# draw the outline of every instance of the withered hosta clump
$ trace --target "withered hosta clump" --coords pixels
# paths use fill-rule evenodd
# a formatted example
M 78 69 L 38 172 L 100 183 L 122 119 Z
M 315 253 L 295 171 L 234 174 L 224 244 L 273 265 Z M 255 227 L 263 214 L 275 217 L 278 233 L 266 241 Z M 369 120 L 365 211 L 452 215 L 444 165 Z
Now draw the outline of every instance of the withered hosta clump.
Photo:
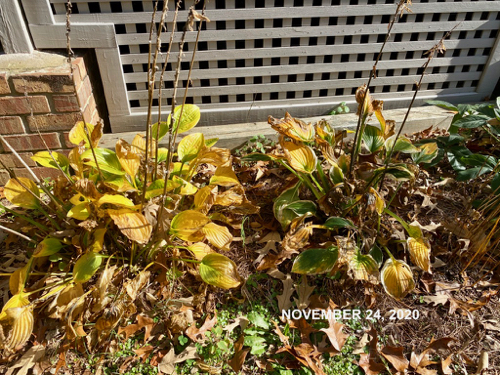
M 281 252 L 270 261 L 264 258 L 259 269 L 265 269 L 281 263 L 287 259 L 294 259 L 292 272 L 309 275 L 322 274 L 334 275 L 338 272 L 370 284 L 381 283 L 388 294 L 399 299 L 413 290 L 415 284 L 414 277 L 409 265 L 402 259 L 395 259 L 391 250 L 404 240 L 413 265 L 428 273 L 432 272 L 430 264 L 431 247 L 418 222 L 409 224 L 389 208 L 392 200 L 401 189 L 411 191 L 420 171 L 419 164 L 431 162 L 438 155 L 436 142 L 417 147 L 404 136 L 396 137 L 394 130 L 395 122 L 384 118 L 382 111 L 382 101 L 372 99 L 365 85 L 357 90 L 358 114 L 361 118 L 361 134 L 351 150 L 344 146 L 345 131 L 335 131 L 325 120 L 314 124 L 307 124 L 287 113 L 283 119 L 269 118 L 269 123 L 278 133 L 282 152 L 265 155 L 256 153 L 247 155 L 243 160 L 250 161 L 272 161 L 288 169 L 294 178 L 274 202 L 274 215 L 285 233 Z M 393 226 L 398 221 L 408 234 L 402 238 L 394 238 Z M 350 163 L 353 157 L 359 159 L 354 163 Z M 389 256 L 384 263 L 384 252 Z
M 158 140 L 153 138 L 146 149 L 145 137 L 138 134 L 130 144 L 120 138 L 114 150 L 99 147 L 103 125 L 77 123 L 69 134 L 69 139 L 75 146 L 67 155 L 46 151 L 37 153 L 32 159 L 43 166 L 59 169 L 62 173 L 45 193 L 41 192 L 36 183 L 28 178 L 14 177 L 5 185 L 4 195 L 12 204 L 26 210 L 20 217 L 35 216 L 36 231 L 31 232 L 32 253 L 28 263 L 10 276 L 9 287 L 12 296 L 4 306 L 0 315 L 0 346 L 12 351 L 26 342 L 33 331 L 34 311 L 61 321 L 68 339 L 91 334 L 104 337 L 123 319 L 131 315 L 139 292 L 148 284 L 153 270 L 164 274 L 170 270 L 190 274 L 193 278 L 224 289 L 239 287 L 242 281 L 234 262 L 222 253 L 229 251 L 233 238 L 233 227 L 237 227 L 243 215 L 258 213 L 259 208 L 250 203 L 232 167 L 232 157 L 229 150 L 215 147 L 217 139 L 205 139 L 202 133 L 192 133 L 182 139 L 177 147 L 176 160 L 168 167 L 169 151 L 156 145 L 168 132 L 168 124 L 172 123 L 176 132 L 183 133 L 194 127 L 200 119 L 199 107 L 185 104 L 181 120 L 179 110 L 174 111 L 174 119 L 153 125 L 153 134 L 159 134 Z M 197 175 L 201 168 L 211 173 L 204 174 L 203 182 Z

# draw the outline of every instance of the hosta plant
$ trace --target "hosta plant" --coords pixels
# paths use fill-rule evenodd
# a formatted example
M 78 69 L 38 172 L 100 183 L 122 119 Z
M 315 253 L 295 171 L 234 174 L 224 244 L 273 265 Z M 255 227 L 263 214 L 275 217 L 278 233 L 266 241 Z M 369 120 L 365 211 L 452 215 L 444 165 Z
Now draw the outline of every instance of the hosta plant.
M 230 250 L 233 238 L 231 230 L 239 226 L 239 215 L 256 213 L 259 209 L 249 202 L 241 185 L 232 168 L 232 158 L 229 150 L 215 147 L 216 139 L 206 140 L 202 133 L 192 133 L 181 139 L 173 156 L 167 148 L 158 147 L 172 123 L 177 133 L 184 133 L 196 125 L 200 117 L 199 107 L 186 104 L 179 120 L 180 107 L 174 111 L 174 119 L 153 125 L 152 138 L 148 140 L 140 133 L 129 143 L 121 138 L 113 150 L 101 147 L 102 125 L 79 122 L 69 133 L 69 140 L 74 146 L 67 156 L 61 153 L 45 151 L 36 154 L 32 157 L 39 165 L 60 170 L 61 174 L 47 192 L 41 191 L 35 182 L 27 178 L 14 176 L 5 186 L 5 197 L 19 209 L 11 211 L 38 229 L 31 232 L 32 254 L 28 264 L 11 275 L 9 285 L 12 296 L 0 313 L 0 343 L 3 348 L 13 350 L 27 341 L 33 328 L 33 311 L 43 305 L 51 317 L 62 320 L 67 326 L 66 335 L 71 338 L 87 334 L 82 324 L 93 323 L 100 334 L 108 332 L 133 311 L 134 299 L 149 280 L 150 268 L 165 272 L 174 265 L 176 272 L 189 273 L 208 284 L 227 289 L 239 286 L 242 280 L 233 261 L 223 254 Z M 211 172 L 197 176 L 202 167 Z M 90 308 L 87 302 L 90 298 L 93 302 Z M 97 280 L 91 287 L 90 280 Z

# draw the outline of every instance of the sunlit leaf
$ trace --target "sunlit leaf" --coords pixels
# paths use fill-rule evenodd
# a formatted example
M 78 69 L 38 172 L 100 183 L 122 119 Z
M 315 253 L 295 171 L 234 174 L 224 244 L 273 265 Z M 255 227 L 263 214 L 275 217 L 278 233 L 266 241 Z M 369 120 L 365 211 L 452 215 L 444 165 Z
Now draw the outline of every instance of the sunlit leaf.
M 401 299 L 414 289 L 415 286 L 412 273 L 410 267 L 403 261 L 390 258 L 387 259 L 381 272 L 381 280 L 384 288 L 387 293 L 397 299 Z
M 169 122 L 165 121 L 160 121 L 162 122 L 152 124 L 151 129 L 151 133 L 153 138 L 159 140 L 160 140 L 167 134 L 169 127 Z
M 39 243 L 36 248 L 33 254 L 33 257 L 40 257 L 49 256 L 53 254 L 57 253 L 63 248 L 63 244 L 58 239 L 54 238 L 47 237 Z
M 200 275 L 204 282 L 224 289 L 228 289 L 238 287 L 241 283 L 241 279 L 237 271 L 237 267 L 233 261 L 223 255 L 215 253 L 211 253 L 204 257 L 200 264 L 199 271 Z
M 194 255 L 196 259 L 201 261 L 207 254 L 214 253 L 214 250 L 211 249 L 210 246 L 202 242 L 197 242 L 193 244 L 192 244 L 187 247 L 189 251 L 191 251 Z
M 206 148 L 201 151 L 198 157 L 191 161 L 190 166 L 194 167 L 204 163 L 210 164 L 216 166 L 227 165 L 231 158 L 231 154 L 230 150 L 221 148 L 212 147 L 210 148 Z
M 326 273 L 332 270 L 338 258 L 338 248 L 334 246 L 324 249 L 308 249 L 300 253 L 296 258 L 293 264 L 292 272 L 302 274 L 312 275 Z
M 18 179 L 10 179 L 7 183 L 4 188 L 4 194 L 6 199 L 13 204 L 20 207 L 30 209 L 37 209 L 40 205 L 40 201 L 35 197 L 40 197 L 40 192 L 35 182 L 27 178 L 21 177 L 16 178 Z
M 367 125 L 363 133 L 362 138 L 366 147 L 370 152 L 370 153 L 374 153 L 381 149 L 384 144 L 384 139 L 382 130 L 374 126 Z
M 170 233 L 178 237 L 179 238 L 187 241 L 196 242 L 200 241 L 204 239 L 205 235 L 202 230 L 204 226 L 211 222 L 209 218 L 203 214 L 197 211 L 193 210 L 187 210 L 181 212 L 175 216 L 172 220 L 170 228 Z
M 316 168 L 317 158 L 313 150 L 308 146 L 295 144 L 295 143 L 283 141 L 282 146 L 286 157 L 291 167 L 297 171 L 309 174 L 313 172 Z
M 82 255 L 75 263 L 73 270 L 73 281 L 76 283 L 83 283 L 88 281 L 97 271 L 102 263 L 102 256 L 94 252 L 90 251 Z
M 299 200 L 286 205 L 285 210 L 290 210 L 296 214 L 297 216 L 301 216 L 310 214 L 311 215 L 315 215 L 317 211 L 317 207 L 315 203 L 311 201 L 307 200 Z
M 132 151 L 131 145 L 122 139 L 119 139 L 116 144 L 115 148 L 117 157 L 121 166 L 126 173 L 134 179 L 139 169 L 141 161 L 140 155 Z
M 70 164 L 69 158 L 62 154 L 54 151 L 48 152 L 50 151 L 41 151 L 30 157 L 33 160 L 42 166 L 57 169 L 59 169 L 57 165 L 65 172 L 68 172 L 68 168 Z
M 106 231 L 107 233 L 107 228 L 97 228 L 93 233 L 93 241 L 91 247 L 90 245 L 90 250 L 94 252 L 99 252 L 103 249 L 104 243 L 104 238 Z
M 102 148 L 95 148 L 94 151 L 96 157 L 95 160 L 91 149 L 84 152 L 81 156 L 84 164 L 96 168 L 97 166 L 95 161 L 96 159 L 100 169 L 109 173 L 117 175 L 124 175 L 125 171 L 123 170 L 119 161 L 114 151 Z
M 386 205 L 384 200 L 380 195 L 377 190 L 376 190 L 372 187 L 370 187 L 369 192 L 370 195 L 373 196 L 373 208 L 374 206 L 376 212 L 380 215 L 382 214 L 384 210 Z
M 177 176 L 172 176 L 172 179 L 167 182 L 167 189 L 168 191 L 176 189 L 176 193 L 180 194 L 181 195 L 191 195 L 195 194 L 198 190 L 198 188 L 189 182 Z M 170 184 L 172 185 L 172 189 L 170 189 Z
M 228 251 L 233 238 L 232 234 L 229 231 L 227 227 L 215 224 L 216 223 L 209 223 L 204 226 L 202 230 L 208 240 L 211 244 L 219 249 Z
M 181 105 L 174 108 L 174 130 L 177 129 L 178 133 L 183 133 L 191 129 L 196 126 L 199 121 L 201 116 L 199 107 L 193 104 L 185 104 L 183 110 Z M 166 123 L 170 124 L 171 119 L 170 114 Z M 180 115 L 182 110 L 182 118 L 179 120 Z
M 213 185 L 209 185 L 202 188 L 197 191 L 194 197 L 194 209 L 206 214 L 211 207 L 214 203 L 217 195 L 218 187 Z
M 408 237 L 407 242 L 411 261 L 422 270 L 429 273 L 432 273 L 431 268 L 430 259 L 431 247 L 428 241 L 423 238 L 418 238 Z
M 205 146 L 209 148 L 215 146 L 215 145 L 219 140 L 219 138 L 213 138 L 205 140 Z
M 348 264 L 350 273 L 355 280 L 361 280 L 369 282 L 373 284 L 379 284 L 379 270 L 377 262 L 373 259 L 371 255 L 367 255 L 361 254 L 358 248 L 353 255 Z
M 13 296 L 24 291 L 25 280 L 27 280 L 28 274 L 30 267 L 29 263 L 19 268 L 12 273 L 9 279 L 9 290 Z M 1 343 L 0 346 L 1 348 Z
M 108 187 L 117 192 L 122 192 L 137 191 L 137 189 L 130 184 L 125 175 L 120 175 L 110 174 L 106 172 L 102 172 L 104 180 L 104 184 Z
M 222 186 L 227 187 L 235 186 L 240 184 L 238 179 L 236 175 L 231 166 L 219 166 L 216 170 L 214 176 L 210 180 L 210 185 L 218 185 Z
M 181 140 L 179 144 L 177 149 L 178 159 L 181 163 L 185 163 L 189 162 L 198 156 L 198 155 L 205 146 L 205 141 L 203 133 L 194 133 L 189 135 L 188 135 Z
M 9 350 L 13 350 L 27 342 L 33 330 L 34 323 L 34 319 L 32 311 L 32 307 L 25 293 L 20 293 L 11 297 L 3 307 L 0 313 L 0 327 L 5 337 L 5 341 L 0 341 L 0 347 L 3 347 Z
M 122 233 L 131 240 L 145 245 L 149 240 L 152 230 L 152 226 L 142 214 L 126 208 L 116 210 L 108 209 L 108 213 Z
M 68 155 L 68 160 L 71 166 L 78 176 L 82 178 L 83 177 L 83 173 L 84 165 L 81 159 L 81 155 L 80 155 L 78 147 L 72 148 Z
M 135 206 L 134 202 L 122 195 L 117 195 L 119 194 L 114 195 L 110 194 L 104 194 L 97 202 L 97 206 L 101 206 L 105 204 L 109 204 L 117 206 L 124 207 L 134 208 Z
M 385 147 L 389 152 L 394 146 L 394 152 L 413 153 L 419 152 L 419 149 L 411 143 L 411 141 L 406 138 L 402 136 L 399 137 L 396 142 L 395 147 L 394 144 L 394 140 L 396 139 L 396 135 L 394 135 L 390 137 L 385 141 Z
M 286 111 L 284 119 L 276 119 L 269 115 L 268 122 L 272 128 L 282 134 L 299 141 L 306 142 L 310 142 L 314 140 L 315 130 L 312 124 L 307 124 L 299 119 L 293 117 Z
M 344 175 L 342 169 L 337 165 L 333 165 L 329 172 L 330 177 L 333 183 L 336 184 L 343 183 L 344 181 Z
M 88 134 L 90 137 L 94 129 L 94 125 L 80 121 L 71 129 L 68 135 L 68 138 L 71 143 L 78 146 L 83 141 L 86 148 L 90 148 L 89 138 L 87 134 L 86 130 L 88 130 Z M 93 148 L 97 146 L 97 144 L 93 144 Z M 86 124 L 86 129 L 84 128 Z
M 412 154 L 411 156 L 413 160 L 416 164 L 423 163 L 429 163 L 433 160 L 435 159 L 438 154 L 439 149 L 437 143 L 435 142 L 429 142 L 431 143 L 426 143 L 418 147 L 418 152 Z
M 90 208 L 88 203 L 82 203 L 76 205 L 69 210 L 67 214 L 67 217 L 76 219 L 77 220 L 87 220 L 90 215 Z

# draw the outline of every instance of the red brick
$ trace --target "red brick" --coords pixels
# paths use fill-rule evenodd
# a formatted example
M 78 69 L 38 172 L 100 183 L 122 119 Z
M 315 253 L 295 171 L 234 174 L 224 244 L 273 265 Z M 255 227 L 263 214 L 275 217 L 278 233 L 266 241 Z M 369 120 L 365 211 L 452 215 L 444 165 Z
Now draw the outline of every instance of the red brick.
M 62 141 L 63 147 L 69 148 L 73 148 L 77 146 L 75 145 L 69 141 L 69 132 L 64 132 L 62 135 Z
M 90 123 L 95 124 L 95 123 L 93 120 L 93 116 L 94 112 L 96 109 L 96 104 L 93 95 L 90 98 L 88 103 L 83 113 L 85 120 L 86 121 Z
M 84 107 L 85 107 L 89 100 L 90 96 L 92 96 L 92 88 L 89 76 L 87 76 L 78 89 L 77 94 L 81 104 L 83 108 Z
M 28 134 L 30 135 L 14 136 L 5 136 L 3 137 L 15 150 L 19 152 L 23 151 L 42 150 L 46 149 L 45 145 L 38 134 Z M 61 144 L 57 133 L 46 133 L 41 135 L 47 144 L 50 149 L 54 149 L 61 148 Z M 10 150 L 4 142 L 2 142 L 5 152 L 10 152 Z
M 80 110 L 80 109 L 77 102 L 76 96 L 72 95 L 54 95 L 53 97 L 54 103 L 54 107 L 57 112 L 76 112 Z
M 21 133 L 25 133 L 25 131 L 24 126 L 23 126 L 21 117 L 15 116 L 8 116 L 4 117 L 0 117 L 0 134 L 5 135 L 17 134 Z
M 33 172 L 38 178 L 43 179 L 49 177 L 53 179 L 57 178 L 61 173 L 58 169 L 43 167 L 35 167 L 30 169 L 33 171 Z M 24 168 L 18 168 L 20 169 L 15 169 L 13 170 L 17 178 L 18 177 L 24 177 L 28 178 L 33 179 L 33 178 L 30 172 Z
M 11 92 L 6 75 L 7 74 L 0 74 L 0 94 L 10 94 Z
M 30 114 L 32 109 L 34 113 L 43 113 L 50 112 L 50 108 L 46 96 L 31 96 L 27 97 L 21 96 L 23 97 L 0 97 L 0 115 Z
M 10 153 L 11 154 L 0 154 L 0 160 L 6 167 L 11 168 L 23 168 L 24 166 L 14 154 Z M 33 153 L 29 152 L 30 153 L 20 153 L 19 155 L 28 166 L 36 166 L 36 163 L 29 157 L 33 156 Z M 4 167 L 0 163 L 0 168 Z
M 74 92 L 74 85 L 69 73 L 60 74 L 56 73 L 32 73 L 30 74 L 26 74 L 14 76 L 12 80 L 16 91 L 20 93 L 38 93 L 42 92 L 49 93 L 51 92 L 56 93 L 65 93 Z
M 73 113 L 57 114 L 51 114 L 32 116 L 27 117 L 29 127 L 31 131 L 36 131 L 38 130 L 42 132 L 49 131 L 69 130 L 79 121 L 81 121 L 81 114 L 78 112 L 71 112 Z
M 86 68 L 85 63 L 83 57 L 79 57 L 73 60 L 75 82 L 78 82 L 76 83 L 83 81 L 88 74 Z

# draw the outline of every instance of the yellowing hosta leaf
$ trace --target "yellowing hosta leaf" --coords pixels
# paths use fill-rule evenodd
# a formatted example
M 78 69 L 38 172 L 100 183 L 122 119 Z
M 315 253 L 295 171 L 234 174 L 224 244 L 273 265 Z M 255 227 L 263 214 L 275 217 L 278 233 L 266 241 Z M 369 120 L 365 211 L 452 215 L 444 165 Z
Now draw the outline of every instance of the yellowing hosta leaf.
M 195 133 L 186 136 L 179 143 L 177 151 L 178 155 L 178 159 L 181 163 L 185 163 L 189 162 L 198 156 L 198 155 L 205 146 L 205 141 L 203 133 Z
M 401 299 L 414 289 L 415 286 L 412 273 L 410 267 L 403 261 L 390 258 L 386 260 L 381 272 L 381 280 L 384 288 L 387 293 L 397 299 Z
M 95 160 L 91 149 L 84 152 L 81 156 L 84 164 L 97 168 L 98 163 L 100 170 L 116 175 L 124 175 L 125 173 L 114 151 L 102 148 L 95 148 L 94 151 L 96 157 Z
M 76 175 L 80 177 L 81 178 L 83 177 L 83 173 L 84 165 L 81 159 L 81 155 L 80 155 L 78 147 L 74 147 L 70 152 L 69 151 L 68 158 L 70 165 L 76 173 Z
M 282 144 L 286 157 L 291 167 L 297 171 L 309 174 L 313 172 L 316 168 L 317 159 L 315 154 L 313 150 L 308 146 L 295 144 L 295 143 L 283 141 Z
M 430 259 L 431 248 L 429 242 L 422 238 L 416 239 L 418 238 L 408 237 L 407 242 L 408 246 L 412 263 L 414 264 L 424 271 L 432 274 L 431 268 Z
M 169 191 L 175 189 L 179 189 L 177 194 L 184 195 L 192 195 L 196 193 L 198 189 L 198 188 L 189 182 L 177 176 L 172 176 L 172 180 L 169 180 L 167 184 L 168 188 L 167 189 Z M 170 183 L 171 185 L 172 183 L 172 188 L 169 188 Z
M 239 185 L 240 183 L 236 175 L 231 166 L 219 166 L 215 172 L 214 176 L 210 180 L 210 185 L 218 185 L 226 187 L 230 187 L 232 186 Z
M 284 119 L 276 119 L 269 115 L 268 122 L 272 128 L 282 134 L 299 141 L 307 142 L 311 142 L 314 138 L 315 134 L 315 130 L 312 124 L 308 124 L 296 118 L 294 118 L 286 111 Z
M 202 230 L 204 226 L 210 222 L 209 218 L 203 214 L 197 211 L 193 210 L 187 210 L 181 212 L 175 216 L 172 220 L 170 228 L 170 233 L 176 236 L 181 239 L 188 241 L 195 242 L 201 241 L 204 239 L 205 235 Z
M 426 143 L 417 148 L 419 151 L 415 153 L 412 153 L 411 156 L 413 160 L 416 164 L 423 163 L 430 163 L 438 154 L 438 150 L 439 152 L 438 146 L 436 142 L 432 142 L 430 143 Z
M 231 158 L 230 150 L 221 148 L 212 147 L 210 148 L 206 148 L 202 150 L 197 158 L 190 163 L 190 167 L 193 168 L 203 163 L 205 163 L 217 166 L 224 165 L 228 163 Z
M 116 210 L 108 209 L 108 213 L 122 233 L 131 240 L 145 245 L 149 240 L 152 230 L 152 226 L 142 214 L 126 208 Z
M 89 139 L 85 130 L 85 124 L 83 121 L 79 121 L 70 131 L 68 137 L 69 141 L 75 145 L 79 145 L 83 141 L 86 147 L 90 147 Z M 87 128 L 89 136 L 91 135 L 94 129 L 94 125 L 89 123 L 85 123 Z M 93 148 L 97 146 L 97 144 L 93 144 Z
M 38 188 L 36 184 L 31 180 L 27 178 L 21 177 L 16 178 L 18 179 L 10 179 L 7 183 L 4 188 L 4 194 L 7 200 L 9 200 L 13 204 L 20 207 L 30 209 L 37 209 L 40 205 L 40 201 L 35 197 L 40 197 L 40 193 Z
M 35 154 L 30 158 L 42 166 L 57 169 L 59 169 L 57 165 L 59 165 L 63 171 L 67 172 L 69 167 L 70 163 L 69 159 L 63 154 L 53 151 L 50 153 L 47 151 L 40 151 Z
M 129 199 L 121 195 L 104 194 L 98 201 L 96 205 L 101 206 L 104 204 L 111 204 L 117 206 L 132 208 L 136 207 L 135 206 L 134 202 L 133 202 Z
M 45 239 L 38 244 L 33 255 L 33 257 L 40 257 L 49 256 L 54 254 L 58 252 L 62 249 L 63 245 L 58 239 L 54 238 L 46 237 Z
M 201 261 L 205 256 L 209 254 L 215 252 L 206 244 L 201 242 L 197 242 L 187 247 L 194 255 L 196 259 Z
M 199 121 L 201 116 L 199 107 L 195 105 L 191 104 L 185 104 L 183 109 L 182 106 L 177 106 L 174 110 L 174 129 L 178 128 L 177 129 L 178 133 L 183 133 L 191 129 L 196 126 Z M 179 120 L 180 115 L 182 110 L 182 118 Z M 167 121 L 170 124 L 170 115 Z
M 17 347 L 27 342 L 32 332 L 34 323 L 34 319 L 31 306 L 27 297 L 24 293 L 19 293 L 10 298 L 4 306 L 0 314 L 0 325 L 5 337 L 5 341 L 0 341 L 0 348 L 3 347 L 9 350 L 13 350 Z
M 87 220 L 90 215 L 90 208 L 88 203 L 82 203 L 77 205 L 76 205 L 69 210 L 67 214 L 67 217 L 76 219 L 77 220 Z
M 86 203 L 91 201 L 91 199 L 86 198 L 83 194 L 79 193 L 77 193 L 69 200 L 73 205 L 77 205 L 82 203 Z
M 27 279 L 28 273 L 30 267 L 29 263 L 24 266 L 19 268 L 11 274 L 11 275 L 9 279 L 9 289 L 12 295 L 15 295 L 24 291 L 25 280 Z
M 160 121 L 162 122 L 152 124 L 151 131 L 152 137 L 155 139 L 160 140 L 167 134 L 169 127 L 169 122 L 164 121 Z
M 117 175 L 109 174 L 105 172 L 103 172 L 104 182 L 105 185 L 113 190 L 117 192 L 137 191 L 137 189 L 131 185 L 125 176 L 126 175 Z
M 228 251 L 233 238 L 232 234 L 229 231 L 227 227 L 218 225 L 214 223 L 210 223 L 205 225 L 202 230 L 209 242 L 216 247 L 222 250 Z
M 358 249 L 353 255 L 349 262 L 348 261 L 349 270 L 352 276 L 356 280 L 361 280 L 369 282 L 373 284 L 379 284 L 379 270 L 378 266 L 376 262 L 371 255 L 365 255 L 361 254 Z
M 93 234 L 94 240 L 90 248 L 91 251 L 96 252 L 100 252 L 103 248 L 104 240 L 104 236 L 107 230 L 106 228 L 100 228 L 95 230 Z
M 218 187 L 216 186 L 208 185 L 198 190 L 194 197 L 194 209 L 206 214 L 210 209 L 214 203 L 215 199 L 216 199 Z
M 215 205 L 228 206 L 238 206 L 242 204 L 246 201 L 246 195 L 245 197 L 244 186 L 238 185 L 221 193 L 217 194 L 215 201 Z
M 204 282 L 224 289 L 228 289 L 238 287 L 241 283 L 241 279 L 237 271 L 237 267 L 233 261 L 223 255 L 215 253 L 212 253 L 205 256 L 201 262 L 199 269 L 200 275 Z
M 88 281 L 97 271 L 102 263 L 102 256 L 91 251 L 84 254 L 76 261 L 73 270 L 73 281 L 76 283 L 83 283 Z
M 292 268 L 292 272 L 300 274 L 313 275 L 325 273 L 331 271 L 338 259 L 338 247 L 333 246 L 325 249 L 307 249 L 298 255 L 295 260 Z
M 386 205 L 384 200 L 380 195 L 374 188 L 370 187 L 369 192 L 370 190 L 370 194 L 374 197 L 373 207 L 374 205 L 375 209 L 380 216 L 382 214 L 384 210 Z
M 121 138 L 116 144 L 115 148 L 116 154 L 120 164 L 125 172 L 134 179 L 137 173 L 140 166 L 141 160 L 140 155 L 132 151 L 132 147 L 128 143 Z

